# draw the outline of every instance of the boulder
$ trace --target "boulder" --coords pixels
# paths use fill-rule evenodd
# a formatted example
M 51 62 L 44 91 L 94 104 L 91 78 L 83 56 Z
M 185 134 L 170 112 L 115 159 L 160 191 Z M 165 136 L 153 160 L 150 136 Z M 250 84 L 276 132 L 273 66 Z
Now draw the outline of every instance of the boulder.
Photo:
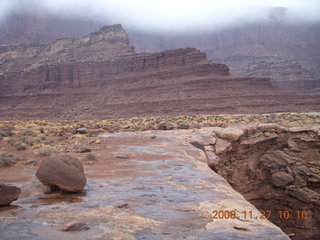
M 279 187 L 285 187 L 291 183 L 295 182 L 294 181 L 294 178 L 289 174 L 286 172 L 277 172 L 273 174 L 272 175 L 271 181 L 274 186 Z
M 240 128 L 231 127 L 223 128 L 217 127 L 213 127 L 212 130 L 218 137 L 229 140 L 230 141 L 237 141 L 244 133 L 244 131 Z
M 43 160 L 40 165 L 36 173 L 36 177 L 45 185 L 52 187 L 57 187 L 63 191 L 72 192 L 77 192 L 83 190 L 86 184 L 86 179 L 82 165 L 78 159 L 69 156 L 61 155 L 54 155 Z
M 261 157 L 259 161 L 261 162 L 266 169 L 278 169 L 285 168 L 288 164 L 288 162 L 284 159 L 278 157 L 271 153 L 272 154 L 266 154 Z
M 17 187 L 3 184 L 0 184 L 0 206 L 6 206 L 12 204 L 10 203 L 18 199 L 18 197 L 20 194 L 21 193 L 21 189 Z

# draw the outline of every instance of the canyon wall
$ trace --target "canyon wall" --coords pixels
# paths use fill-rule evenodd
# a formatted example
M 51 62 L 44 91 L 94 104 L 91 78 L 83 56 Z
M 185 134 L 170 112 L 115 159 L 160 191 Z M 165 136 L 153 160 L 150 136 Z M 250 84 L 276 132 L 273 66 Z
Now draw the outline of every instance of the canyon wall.
M 205 53 L 193 48 L 177 49 L 154 53 L 136 53 L 129 43 L 128 35 L 122 28 L 120 24 L 101 28 L 100 30 L 80 38 L 60 39 L 48 44 L 29 44 L 0 47 L 0 62 L 2 66 L 0 74 L 0 101 L 1 117 L 7 119 L 36 118 L 116 118 L 136 116 L 194 114 L 204 113 L 208 114 L 219 113 L 255 113 L 293 111 L 319 111 L 319 97 L 311 97 L 279 91 L 273 87 L 270 79 L 266 78 L 231 76 L 227 65 L 208 61 Z
M 287 127 L 273 123 L 263 123 L 257 125 L 253 124 L 247 125 L 235 125 L 225 128 L 217 127 L 200 129 L 207 137 L 211 136 L 210 144 L 198 140 L 190 143 L 203 149 L 208 159 L 209 166 L 227 180 L 235 190 L 239 192 L 260 210 L 264 216 L 280 227 L 294 239 L 318 239 L 320 235 L 320 213 L 319 209 L 320 203 L 320 167 L 319 163 L 320 155 L 319 149 L 320 143 L 320 126 Z
M 186 34 L 172 33 L 166 33 L 150 34 L 132 29 L 128 29 L 131 45 L 135 46 L 136 52 L 157 52 L 171 49 L 193 47 L 206 53 L 209 60 L 227 64 L 230 68 L 232 74 L 243 76 L 266 77 L 271 78 L 275 87 L 293 91 L 302 91 L 311 94 L 319 94 L 320 76 L 320 26 L 316 24 L 290 24 L 285 22 L 285 9 L 275 7 L 268 19 L 263 22 L 218 30 L 213 30 L 190 32 Z M 0 26 L 0 45 L 24 43 L 47 43 L 59 38 L 74 37 L 79 37 L 89 33 L 102 26 L 100 22 L 77 18 L 65 18 L 52 15 L 39 10 L 31 14 L 14 13 L 8 16 Z

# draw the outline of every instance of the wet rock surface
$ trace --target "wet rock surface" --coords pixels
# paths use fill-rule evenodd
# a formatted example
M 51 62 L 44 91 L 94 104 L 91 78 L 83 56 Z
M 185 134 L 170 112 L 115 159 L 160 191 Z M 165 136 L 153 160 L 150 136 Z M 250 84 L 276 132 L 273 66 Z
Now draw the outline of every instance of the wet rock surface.
M 207 146 L 213 146 L 214 141 L 208 141 L 199 134 L 193 130 L 173 130 L 167 131 L 127 132 L 107 134 L 100 136 L 108 142 L 104 147 L 107 155 L 114 156 L 119 153 L 128 154 L 129 158 L 118 158 L 106 159 L 93 165 L 85 165 L 85 171 L 88 180 L 84 192 L 72 194 L 66 193 L 59 193 L 43 194 L 38 182 L 34 177 L 34 170 L 12 167 L 11 171 L 12 177 L 5 177 L 23 189 L 22 196 L 16 203 L 19 207 L 0 210 L 0 230 L 3 239 L 102 239 L 234 239 L 290 239 L 279 228 L 267 220 L 261 218 L 261 213 L 238 193 L 220 176 L 208 168 L 206 155 L 203 150 L 190 144 L 189 140 L 202 139 Z M 67 232 L 61 231 L 61 226 L 67 222 L 80 221 L 84 220 L 88 229 L 84 231 Z M 213 219 L 213 211 L 235 211 L 238 218 L 231 219 L 221 218 Z M 244 218 L 243 211 L 252 211 L 252 217 Z

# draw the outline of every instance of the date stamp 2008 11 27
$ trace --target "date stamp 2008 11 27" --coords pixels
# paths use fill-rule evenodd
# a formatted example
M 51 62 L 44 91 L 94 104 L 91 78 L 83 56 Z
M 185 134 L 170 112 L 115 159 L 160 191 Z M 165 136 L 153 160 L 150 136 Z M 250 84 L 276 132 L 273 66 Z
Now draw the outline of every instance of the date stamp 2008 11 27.
M 308 211 L 303 210 L 301 211 L 293 211 L 295 212 L 287 211 L 277 211 L 263 210 L 259 211 L 261 213 L 259 214 L 254 214 L 254 212 L 250 210 L 251 211 L 243 211 L 239 212 L 234 210 L 214 210 L 211 215 L 213 220 L 218 219 L 269 219 L 272 217 L 277 217 L 280 219 L 286 220 L 293 219 L 307 219 L 308 217 Z

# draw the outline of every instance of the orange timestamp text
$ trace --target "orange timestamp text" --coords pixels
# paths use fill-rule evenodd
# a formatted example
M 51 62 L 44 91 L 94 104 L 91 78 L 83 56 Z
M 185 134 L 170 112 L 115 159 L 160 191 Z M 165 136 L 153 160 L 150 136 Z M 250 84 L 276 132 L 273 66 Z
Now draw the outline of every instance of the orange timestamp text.
M 301 211 L 280 211 L 262 210 L 257 213 L 258 212 L 249 211 L 243 210 L 245 211 L 225 210 L 213 210 L 211 215 L 213 220 L 218 219 L 269 219 L 272 217 L 277 217 L 280 219 L 286 220 L 291 219 L 307 219 L 308 217 L 308 211 L 303 210 Z

